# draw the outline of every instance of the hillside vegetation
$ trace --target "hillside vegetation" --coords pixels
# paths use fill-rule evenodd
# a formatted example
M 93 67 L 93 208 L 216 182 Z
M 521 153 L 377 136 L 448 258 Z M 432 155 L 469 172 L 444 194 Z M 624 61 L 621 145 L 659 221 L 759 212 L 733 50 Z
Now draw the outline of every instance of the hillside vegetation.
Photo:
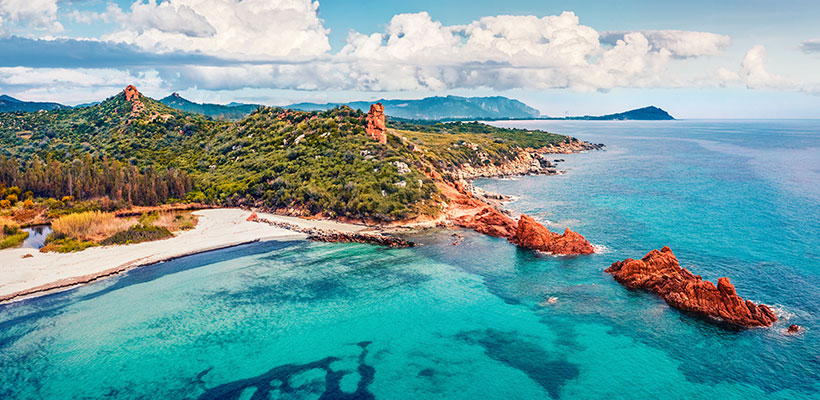
M 24 215 L 26 209 L 44 205 L 85 210 L 109 210 L 134 205 L 150 205 L 180 201 L 199 201 L 222 205 L 240 205 L 262 207 L 297 214 L 352 218 L 385 222 L 422 216 L 437 216 L 444 200 L 430 176 L 465 163 L 502 163 L 514 157 L 519 149 L 547 147 L 570 141 L 569 137 L 538 131 L 497 128 L 475 122 L 427 125 L 397 122 L 390 125 L 387 144 L 378 143 L 365 134 L 365 113 L 344 106 L 324 111 L 300 111 L 263 107 L 238 122 L 221 121 L 177 110 L 139 94 L 133 86 L 95 106 L 30 113 L 0 113 L 0 183 L 21 193 L 0 209 L 0 215 Z

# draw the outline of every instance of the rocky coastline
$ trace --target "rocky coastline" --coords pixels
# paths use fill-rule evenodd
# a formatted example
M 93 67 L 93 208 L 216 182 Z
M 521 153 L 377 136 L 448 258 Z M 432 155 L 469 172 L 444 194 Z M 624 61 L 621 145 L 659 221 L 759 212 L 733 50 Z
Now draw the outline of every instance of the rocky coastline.
M 395 248 L 415 247 L 415 243 L 399 238 L 375 233 L 353 232 L 347 232 L 309 227 L 304 227 L 287 222 L 275 221 L 259 217 L 254 211 L 247 219 L 247 221 L 263 223 L 279 228 L 285 229 L 296 232 L 306 234 L 310 240 L 326 242 L 355 243 L 362 243 L 371 244 Z
M 444 225 L 452 225 L 474 230 L 481 233 L 504 238 L 520 247 L 556 255 L 577 255 L 594 253 L 594 249 L 590 242 L 581 235 L 567 228 L 563 234 L 552 232 L 529 216 L 521 215 L 517 222 L 503 206 L 503 202 L 511 200 L 510 196 L 485 191 L 472 185 L 470 180 L 482 177 L 507 177 L 529 175 L 550 175 L 559 173 L 556 163 L 563 160 L 550 161 L 548 155 L 555 154 L 565 154 L 604 149 L 604 144 L 593 144 L 573 138 L 568 142 L 555 146 L 538 149 L 521 149 L 515 158 L 500 165 L 490 165 L 477 168 L 469 165 L 464 165 L 448 172 L 451 178 L 447 180 L 434 172 L 431 176 L 448 202 L 444 208 Z
M 773 311 L 766 305 L 756 304 L 737 295 L 735 288 L 727 277 L 719 277 L 717 286 L 682 267 L 670 248 L 664 247 L 660 250 L 653 250 L 640 260 L 628 259 L 613 263 L 605 272 L 612 274 L 614 279 L 628 288 L 645 290 L 658 295 L 674 308 L 714 321 L 740 328 L 767 327 L 772 325 L 777 319 Z M 792 328 L 792 332 L 797 332 L 800 328 Z
M 557 154 L 570 154 L 604 149 L 606 145 L 585 142 L 572 137 L 569 142 L 565 142 L 558 145 L 536 149 L 528 148 L 520 149 L 514 158 L 500 165 L 490 164 L 483 166 L 473 166 L 469 164 L 462 165 L 450 172 L 456 179 L 467 181 L 478 178 L 509 177 L 532 175 L 551 175 L 561 173 L 557 164 L 560 160 L 556 160 L 553 156 Z

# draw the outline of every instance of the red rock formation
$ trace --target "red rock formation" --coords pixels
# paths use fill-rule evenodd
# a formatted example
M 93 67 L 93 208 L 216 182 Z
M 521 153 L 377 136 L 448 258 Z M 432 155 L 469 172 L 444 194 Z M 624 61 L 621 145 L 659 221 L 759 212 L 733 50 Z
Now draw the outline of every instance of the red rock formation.
M 131 117 L 135 117 L 144 109 L 144 105 L 140 99 L 140 94 L 136 88 L 132 85 L 128 85 L 124 90 L 124 94 L 127 101 L 132 103 Z
M 794 324 L 791 324 L 787 329 L 787 333 L 790 334 L 794 334 L 801 333 L 799 332 L 803 329 L 798 325 Z
M 754 327 L 769 326 L 777 319 L 772 310 L 766 305 L 758 305 L 737 295 L 734 287 L 727 278 L 719 278 L 717 287 L 711 282 L 705 281 L 699 276 L 693 274 L 685 268 L 681 268 L 677 259 L 667 246 L 660 250 L 653 250 L 640 260 L 628 259 L 614 263 L 605 271 L 612 274 L 615 280 L 629 288 L 647 290 L 660 296 L 671 306 L 680 310 L 728 323 L 740 327 Z
M 463 193 L 455 186 L 438 180 L 437 185 L 443 195 L 449 199 L 449 203 L 445 211 L 445 216 L 447 220 L 458 226 L 474 230 L 478 232 L 498 237 L 508 237 L 515 232 L 515 221 L 511 218 L 493 207 L 471 196 L 467 193 Z
M 254 222 L 258 220 L 258 215 L 254 212 L 253 211 L 247 219 L 245 220 L 249 222 Z
M 582 236 L 567 229 L 562 236 L 550 231 L 530 217 L 522 215 L 518 223 L 494 207 L 472 196 L 462 183 L 452 184 L 437 180 L 437 185 L 442 194 L 450 200 L 444 212 L 446 220 L 458 226 L 474 230 L 478 232 L 492 236 L 506 238 L 511 242 L 521 247 L 548 252 L 559 255 L 592 254 L 594 250 L 590 243 Z
M 371 104 L 369 113 L 367 114 L 366 121 L 367 122 L 366 131 L 369 136 L 380 143 L 385 144 L 387 141 L 384 107 L 381 103 Z
M 132 85 L 128 85 L 125 89 L 124 92 L 127 101 L 132 101 L 139 100 L 140 95 L 137 89 Z
M 522 215 L 519 220 L 514 234 L 509 237 L 510 242 L 525 248 L 557 254 L 564 255 L 590 254 L 594 253 L 594 249 L 590 243 L 581 235 L 568 229 L 561 235 L 550 231 L 532 218 L 526 215 Z

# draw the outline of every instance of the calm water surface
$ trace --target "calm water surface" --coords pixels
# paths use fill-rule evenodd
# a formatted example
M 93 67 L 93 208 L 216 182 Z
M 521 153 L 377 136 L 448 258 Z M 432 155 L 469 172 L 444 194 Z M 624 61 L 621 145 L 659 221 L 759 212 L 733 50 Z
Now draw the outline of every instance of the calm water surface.
M 0 307 L 0 398 L 21 399 L 178 398 L 411 399 L 580 399 L 820 399 L 820 121 L 516 122 L 507 125 L 541 128 L 607 144 L 607 151 L 561 157 L 566 175 L 477 182 L 486 189 L 518 196 L 509 208 L 532 214 L 556 231 L 570 225 L 602 249 L 600 254 L 580 257 L 549 257 L 518 249 L 502 240 L 466 232 L 463 243 L 454 247 L 448 232 L 431 231 L 412 238 L 424 245 L 411 249 L 386 249 L 364 245 L 289 242 L 257 244 L 175 260 L 67 292 Z M 652 295 L 625 290 L 602 271 L 615 260 L 642 255 L 664 245 L 672 247 L 683 265 L 711 280 L 728 275 L 742 296 L 775 306 L 782 321 L 770 329 L 729 332 L 677 312 Z M 781 331 L 793 321 L 807 328 L 801 336 L 787 337 Z
M 24 231 L 29 232 L 29 236 L 24 240 L 20 247 L 27 248 L 40 249 L 45 245 L 45 241 L 48 235 L 52 233 L 53 231 L 50 226 L 46 225 L 39 225 L 27 228 L 21 229 Z

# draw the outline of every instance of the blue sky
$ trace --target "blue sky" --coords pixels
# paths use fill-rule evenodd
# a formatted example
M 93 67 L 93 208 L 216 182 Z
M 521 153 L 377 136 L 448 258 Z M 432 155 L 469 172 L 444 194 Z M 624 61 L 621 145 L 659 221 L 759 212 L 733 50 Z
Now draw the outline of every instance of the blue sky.
M 25 100 L 48 100 L 74 104 L 103 99 L 134 83 L 147 95 L 160 98 L 176 90 L 191 100 L 217 102 L 241 101 L 280 104 L 302 101 L 335 101 L 422 97 L 449 94 L 470 96 L 501 95 L 520 99 L 549 115 L 608 113 L 653 104 L 684 118 L 820 118 L 820 1 L 690 1 L 686 2 L 600 1 L 392 1 L 368 2 L 292 0 L 79 0 L 0 0 L 0 91 Z

